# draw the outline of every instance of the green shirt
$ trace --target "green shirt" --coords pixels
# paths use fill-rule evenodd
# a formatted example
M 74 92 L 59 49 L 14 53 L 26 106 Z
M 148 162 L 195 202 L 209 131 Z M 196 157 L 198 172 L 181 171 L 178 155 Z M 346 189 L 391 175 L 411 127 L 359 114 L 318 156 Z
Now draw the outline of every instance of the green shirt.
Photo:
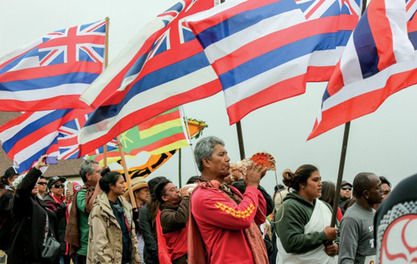
M 86 193 L 86 189 L 81 189 L 81 190 L 77 192 L 76 196 L 77 200 L 78 220 L 80 232 L 80 249 L 76 253 L 83 256 L 87 256 L 88 241 L 89 231 L 88 216 L 89 216 L 85 211 L 85 206 L 86 208 L 85 201 Z

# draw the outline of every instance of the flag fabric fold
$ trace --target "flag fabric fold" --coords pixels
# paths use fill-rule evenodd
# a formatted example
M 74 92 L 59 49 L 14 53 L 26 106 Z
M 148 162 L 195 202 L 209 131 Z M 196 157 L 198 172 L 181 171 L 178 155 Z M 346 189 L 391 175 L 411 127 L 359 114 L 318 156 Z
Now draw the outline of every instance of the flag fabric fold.
M 417 83 L 416 71 L 417 67 L 417 59 L 416 55 L 417 45 L 417 20 L 414 15 L 416 8 L 415 1 L 406 2 L 399 0 L 372 0 L 356 27 L 323 95 L 321 110 L 308 139 L 313 138 L 329 130 L 342 124 L 375 111 L 389 96 L 402 89 Z
M 137 34 L 129 45 L 81 97 L 82 100 L 97 108 L 82 130 L 79 139 L 82 156 L 83 155 L 104 144 L 109 140 L 135 126 L 155 116 L 185 103 L 201 99 L 213 95 L 221 90 L 220 82 L 205 55 L 201 46 L 184 22 L 185 18 L 190 15 L 210 8 L 214 6 L 213 0 L 185 0 L 178 3 L 160 15 Z
M 252 1 L 230 0 L 208 11 L 202 12 L 188 18 L 187 22 L 201 44 L 209 60 L 220 79 L 224 93 L 228 115 L 231 124 L 235 123 L 252 111 L 274 102 L 304 93 L 307 81 L 327 81 L 340 56 L 341 52 L 358 20 L 359 1 L 336 1 L 332 0 L 316 1 L 273 0 L 263 1 Z
M 72 27 L 50 33 L 19 49 L 0 58 L 0 111 L 36 111 L 62 109 L 89 108 L 87 104 L 78 99 L 81 94 L 102 71 L 103 65 L 104 48 L 106 25 L 104 20 L 93 23 Z
M 74 159 L 78 158 L 78 144 L 77 137 L 80 129 L 85 123 L 91 110 L 87 109 L 61 109 L 59 110 L 54 110 L 34 112 L 27 112 L 12 120 L 0 127 L 0 139 L 3 148 L 6 154 L 12 161 L 18 173 L 22 173 L 30 169 L 41 155 L 57 155 L 59 160 Z M 115 140 L 108 143 L 108 150 L 110 151 L 117 148 Z M 97 152 L 104 151 L 101 147 Z

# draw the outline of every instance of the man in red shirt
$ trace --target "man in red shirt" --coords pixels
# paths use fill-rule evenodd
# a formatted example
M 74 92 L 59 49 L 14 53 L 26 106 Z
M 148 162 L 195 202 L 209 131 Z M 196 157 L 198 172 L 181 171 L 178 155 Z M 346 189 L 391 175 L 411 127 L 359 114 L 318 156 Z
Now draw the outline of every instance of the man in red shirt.
M 191 226 L 190 237 L 194 239 L 201 236 L 204 243 L 205 252 L 196 247 L 197 241 L 188 241 L 189 253 L 189 263 L 194 263 L 204 261 L 208 263 L 239 263 L 243 264 L 256 263 L 268 263 L 268 259 L 265 246 L 259 229 L 256 225 L 265 222 L 266 204 L 261 192 L 257 189 L 262 175 L 267 169 L 253 165 L 248 166 L 245 177 L 246 191 L 243 196 L 236 188 L 224 184 L 224 178 L 230 174 L 229 158 L 225 149 L 223 141 L 216 137 L 204 137 L 196 145 L 194 153 L 196 162 L 201 173 L 202 181 L 194 191 L 191 200 L 192 226 L 195 222 L 195 228 Z

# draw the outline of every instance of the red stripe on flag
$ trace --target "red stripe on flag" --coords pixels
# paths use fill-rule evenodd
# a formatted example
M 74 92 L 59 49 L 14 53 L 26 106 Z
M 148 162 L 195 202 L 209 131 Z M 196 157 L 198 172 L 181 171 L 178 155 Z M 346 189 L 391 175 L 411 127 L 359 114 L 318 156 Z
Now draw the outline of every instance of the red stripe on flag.
M 173 120 L 177 119 L 181 117 L 180 114 L 179 110 L 176 110 L 176 111 L 153 118 L 138 125 L 139 131 L 142 131 L 150 128 L 156 125 L 157 125 Z
M 354 29 L 358 19 L 351 16 L 344 16 L 343 19 L 334 16 L 332 17 L 327 17 L 305 22 L 273 33 L 253 41 L 245 45 L 226 56 L 219 59 L 213 63 L 213 67 L 218 75 L 225 73 L 244 63 L 275 49 L 306 38 L 320 34 L 336 32 L 340 30 L 352 30 Z M 340 28 L 340 22 L 344 26 Z M 327 27 L 323 27 L 323 25 L 327 25 Z
M 396 62 L 393 45 L 393 38 L 390 24 L 387 15 L 383 12 L 377 10 L 386 10 L 385 4 L 385 0 L 383 1 L 374 1 L 370 3 L 367 11 L 368 21 L 378 53 L 379 58 L 378 67 L 380 71 L 388 67 Z M 384 36 L 384 38 L 376 37 L 374 36 Z
M 247 98 L 243 99 L 227 108 L 227 113 L 228 111 L 230 125 L 231 125 L 239 121 L 250 112 L 269 104 L 292 97 L 298 95 L 305 93 L 305 76 L 304 74 L 283 81 L 269 87 Z
M 85 103 L 79 100 L 80 95 L 61 95 L 63 96 L 58 96 L 47 99 L 44 99 L 33 101 L 5 100 L 0 100 L 0 111 L 30 111 L 33 109 L 45 110 L 58 109 L 70 109 L 74 108 L 83 109 L 90 109 L 90 113 L 93 110 Z
M 335 106 L 327 110 L 322 113 L 322 120 L 318 125 L 317 122 L 307 140 L 309 140 L 320 135 L 325 132 L 334 128 L 347 122 L 376 111 L 383 102 L 391 95 L 401 90 L 417 83 L 417 69 L 400 73 L 391 76 L 388 80 L 385 87 L 353 98 Z
M 332 75 L 332 74 L 335 70 L 335 66 L 309 66 L 307 72 L 307 76 L 306 81 L 309 82 L 319 82 L 328 81 Z
M 305 19 L 309 19 L 313 13 L 315 13 L 318 8 L 326 1 L 324 0 L 319 0 L 319 2 L 315 4 L 315 6 L 307 13 L 305 17 L 307 18 Z
M 341 89 L 344 87 L 344 82 L 342 73 L 340 69 L 340 61 L 336 66 L 334 72 L 334 73 L 329 81 L 327 88 L 326 88 L 330 96 L 334 95 L 336 93 Z
M 68 63 L 38 67 L 6 72 L 0 76 L 0 82 L 6 82 L 26 80 L 49 77 L 57 75 L 61 75 L 71 73 L 83 72 L 100 74 L 103 68 L 102 63 L 92 62 L 75 62 L 73 63 Z

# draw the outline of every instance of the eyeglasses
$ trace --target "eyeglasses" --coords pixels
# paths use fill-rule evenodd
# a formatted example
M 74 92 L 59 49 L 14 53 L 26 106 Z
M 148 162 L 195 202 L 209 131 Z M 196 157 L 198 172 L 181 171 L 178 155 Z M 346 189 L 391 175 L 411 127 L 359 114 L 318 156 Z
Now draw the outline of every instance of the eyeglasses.
M 53 187 L 58 188 L 63 188 L 66 186 L 63 184 L 59 185 L 61 184 L 56 184 L 54 185 L 53 186 Z
M 44 182 L 39 182 L 36 184 L 42 185 L 46 185 L 48 183 Z
M 341 189 L 345 191 L 347 190 L 351 191 L 353 189 L 350 187 L 342 187 Z

